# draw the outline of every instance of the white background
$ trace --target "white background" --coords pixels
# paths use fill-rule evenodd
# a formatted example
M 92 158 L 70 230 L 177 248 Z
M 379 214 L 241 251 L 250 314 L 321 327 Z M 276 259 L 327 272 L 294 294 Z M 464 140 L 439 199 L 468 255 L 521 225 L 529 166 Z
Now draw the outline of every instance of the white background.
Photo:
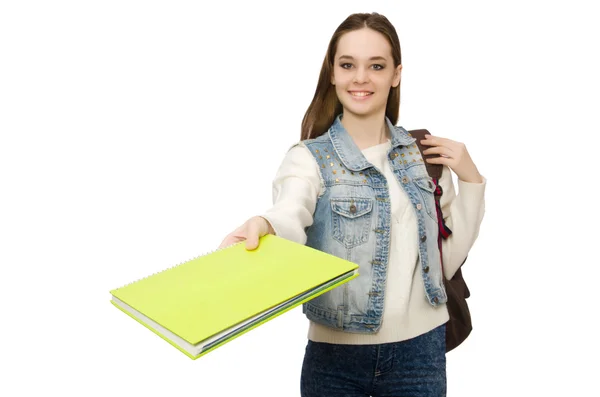
M 250 2 L 106 1 L 3 1 L 0 6 L 0 323 L 1 395 L 106 395 L 297 396 L 308 323 L 298 307 L 194 362 L 111 305 L 109 290 L 217 248 L 224 236 L 249 217 L 271 206 L 271 181 L 288 147 L 299 139 L 301 120 L 313 94 L 323 57 L 332 32 L 350 13 L 378 11 L 389 17 L 400 35 L 403 61 L 399 124 L 408 129 L 428 128 L 434 134 L 464 142 L 481 172 L 487 177 L 486 214 L 479 237 L 463 270 L 470 288 L 474 332 L 462 346 L 448 354 L 448 396 L 592 395 L 598 370 L 598 284 L 598 188 L 598 40 L 600 33 L 590 2 L 526 1 L 479 2 L 355 1 Z

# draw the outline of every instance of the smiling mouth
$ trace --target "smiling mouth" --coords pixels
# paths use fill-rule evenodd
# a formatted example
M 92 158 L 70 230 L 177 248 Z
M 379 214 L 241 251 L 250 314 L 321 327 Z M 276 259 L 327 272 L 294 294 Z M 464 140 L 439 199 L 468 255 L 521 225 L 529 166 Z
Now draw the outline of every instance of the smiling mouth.
M 373 94 L 373 92 L 361 91 L 349 91 L 350 94 L 355 97 L 365 97 L 369 96 Z

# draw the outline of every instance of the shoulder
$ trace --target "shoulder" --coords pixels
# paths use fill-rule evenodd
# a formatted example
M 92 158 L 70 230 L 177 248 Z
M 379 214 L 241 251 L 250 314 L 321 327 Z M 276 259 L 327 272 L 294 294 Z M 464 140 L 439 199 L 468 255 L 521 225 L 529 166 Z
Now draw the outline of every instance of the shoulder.
M 280 172 L 289 173 L 304 173 L 309 170 L 316 167 L 316 162 L 314 157 L 309 149 L 303 141 L 299 141 L 290 145 L 287 150 L 285 156 L 281 165 Z
M 289 147 L 275 177 L 274 184 L 277 188 L 287 180 L 293 181 L 304 180 L 314 187 L 316 192 L 320 192 L 322 184 L 321 181 L 321 173 L 316 159 L 309 150 L 302 140 L 293 144 Z
M 325 133 L 315 138 L 307 139 L 301 141 L 304 145 L 310 148 L 311 147 L 316 146 L 331 145 L 331 140 L 329 134 L 329 132 L 325 132 Z
M 307 139 L 300 141 L 296 142 L 289 146 L 287 152 L 286 157 L 301 158 L 309 156 L 314 158 L 318 158 L 323 152 L 326 152 L 332 148 L 330 140 L 327 133 L 315 138 L 311 139 Z
M 330 138 L 328 133 L 327 133 L 315 138 L 303 140 L 300 144 L 304 146 L 309 153 L 318 161 L 323 155 L 329 153 L 333 153 L 334 149 Z

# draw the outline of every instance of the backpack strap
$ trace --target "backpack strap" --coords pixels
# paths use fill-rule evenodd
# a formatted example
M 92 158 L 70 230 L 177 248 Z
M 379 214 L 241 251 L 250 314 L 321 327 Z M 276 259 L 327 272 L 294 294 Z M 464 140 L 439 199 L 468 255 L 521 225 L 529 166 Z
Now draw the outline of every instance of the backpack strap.
M 429 158 L 436 157 L 439 156 L 435 154 L 423 155 L 422 151 L 428 147 L 423 147 L 420 141 L 424 139 L 426 134 L 429 134 L 428 130 L 424 129 L 417 130 L 413 130 L 409 131 L 410 135 L 416 139 L 416 143 L 419 149 L 424 160 Z M 429 176 L 437 181 L 442 177 L 443 166 L 440 164 L 433 164 L 426 162 L 425 163 Z
M 442 176 L 443 168 L 442 164 L 432 164 L 425 161 L 426 168 L 436 187 L 434 194 L 435 199 L 439 230 L 439 236 L 446 239 L 453 233 L 446 225 L 443 219 L 443 215 L 441 210 L 440 199 L 443 193 L 441 186 L 439 184 L 439 180 Z M 425 129 L 421 129 L 417 130 L 413 130 L 409 131 L 412 137 L 416 138 L 416 143 L 424 160 L 435 157 L 439 155 L 433 154 L 423 155 L 423 151 L 427 148 L 422 145 L 420 141 L 425 138 L 425 135 L 430 133 Z M 439 243 L 441 250 L 441 239 Z
M 442 265 L 442 277 L 446 291 L 448 296 L 447 307 L 450 318 L 446 325 L 446 352 L 451 351 L 463 342 L 469 335 L 472 330 L 472 324 L 470 312 L 466 299 L 470 296 L 470 292 L 462 275 L 461 269 L 462 264 L 451 279 L 447 280 L 443 272 L 443 263 Z M 446 240 L 452 232 L 444 223 L 440 202 L 440 198 L 443 192 L 438 182 L 441 177 L 443 169 L 443 165 L 439 164 L 430 164 L 425 162 L 428 172 L 436 187 L 434 194 L 439 228 L 438 239 L 437 239 L 440 255 L 440 261 L 442 264 L 442 238 Z M 424 139 L 424 135 L 429 133 L 426 129 L 408 131 L 415 139 L 424 160 L 438 155 L 423 155 L 422 151 L 426 148 L 421 145 L 420 140 Z

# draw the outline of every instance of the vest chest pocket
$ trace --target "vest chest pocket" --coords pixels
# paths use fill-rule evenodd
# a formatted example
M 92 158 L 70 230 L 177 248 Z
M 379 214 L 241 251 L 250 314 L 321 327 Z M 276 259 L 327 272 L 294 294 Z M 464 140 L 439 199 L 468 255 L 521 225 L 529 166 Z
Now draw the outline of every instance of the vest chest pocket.
M 430 176 L 415 178 L 414 181 L 423 200 L 426 211 L 431 218 L 437 222 L 437 213 L 435 205 L 435 196 L 434 198 L 435 187 L 434 183 Z
M 369 233 L 371 228 L 372 219 L 373 199 L 367 198 L 361 198 L 345 197 L 343 198 L 331 198 L 332 220 L 333 238 L 343 244 L 348 248 L 354 247 L 368 242 Z

